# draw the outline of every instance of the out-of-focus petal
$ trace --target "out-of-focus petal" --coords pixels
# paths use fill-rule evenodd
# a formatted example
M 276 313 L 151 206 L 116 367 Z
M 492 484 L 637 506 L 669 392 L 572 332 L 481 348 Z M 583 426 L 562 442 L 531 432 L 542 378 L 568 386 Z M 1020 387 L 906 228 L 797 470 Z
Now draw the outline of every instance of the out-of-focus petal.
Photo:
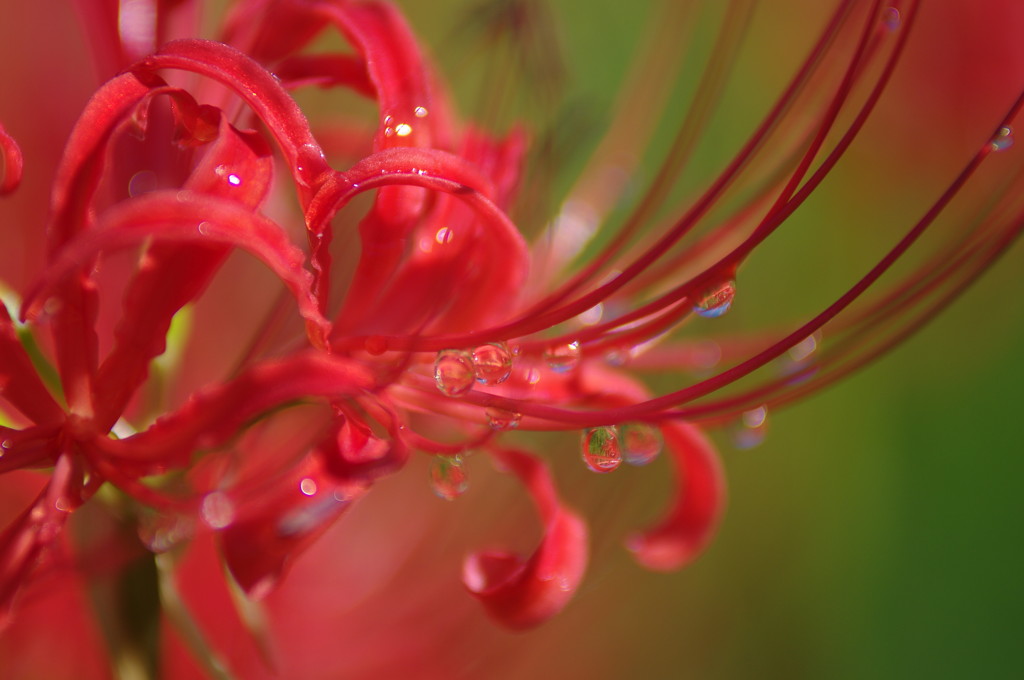
M 463 581 L 472 594 L 482 602 L 490 615 L 505 626 L 520 629 L 538 625 L 562 610 L 572 598 L 584 575 L 588 557 L 588 533 L 585 523 L 578 515 L 562 506 L 547 466 L 534 456 L 513 450 L 494 452 L 497 462 L 515 474 L 526 487 L 536 505 L 544 525 L 544 534 L 540 546 L 529 558 L 503 551 L 481 551 L 467 556 L 463 568 Z
M 698 555 L 711 539 L 721 518 L 725 505 L 726 496 L 724 476 L 718 456 L 712 445 L 696 426 L 685 423 L 670 422 L 661 426 L 667 449 L 674 460 L 676 484 L 675 497 L 669 510 L 657 525 L 627 539 L 627 546 L 640 564 L 655 571 L 671 571 L 686 565 Z
M 23 164 L 23 158 L 20 148 L 12 137 L 6 133 L 4 127 L 0 124 L 0 195 L 11 193 L 17 188 L 21 180 Z
M 364 491 L 364 487 L 346 483 L 330 474 L 318 456 L 311 455 L 296 469 L 283 478 L 275 479 L 272 487 L 260 497 L 252 512 L 246 514 L 243 507 L 238 517 L 219 533 L 219 540 L 226 563 L 233 577 L 250 596 L 259 599 L 267 594 L 283 574 L 289 562 L 325 531 Z

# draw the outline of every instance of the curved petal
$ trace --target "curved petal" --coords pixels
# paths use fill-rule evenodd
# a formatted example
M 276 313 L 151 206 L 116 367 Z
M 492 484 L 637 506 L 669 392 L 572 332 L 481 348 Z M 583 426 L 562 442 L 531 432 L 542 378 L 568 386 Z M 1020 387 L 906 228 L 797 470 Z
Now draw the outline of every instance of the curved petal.
M 685 423 L 670 422 L 661 426 L 666 445 L 675 463 L 676 488 L 674 500 L 668 512 L 656 526 L 627 538 L 627 545 L 639 563 L 652 570 L 669 571 L 677 569 L 691 562 L 709 542 L 715 531 L 723 513 L 726 497 L 724 475 L 717 453 L 709 441 L 696 426 Z
M 588 557 L 588 533 L 585 523 L 578 515 L 561 506 L 550 472 L 545 464 L 535 457 L 518 451 L 504 450 L 493 452 L 498 463 L 507 468 L 523 482 L 537 507 L 544 525 L 544 536 L 538 549 L 528 558 L 502 551 L 484 551 L 471 554 L 466 558 L 463 568 L 463 581 L 472 594 L 482 602 L 490 615 L 505 626 L 521 629 L 538 625 L 562 610 L 572 598 L 584 575 Z

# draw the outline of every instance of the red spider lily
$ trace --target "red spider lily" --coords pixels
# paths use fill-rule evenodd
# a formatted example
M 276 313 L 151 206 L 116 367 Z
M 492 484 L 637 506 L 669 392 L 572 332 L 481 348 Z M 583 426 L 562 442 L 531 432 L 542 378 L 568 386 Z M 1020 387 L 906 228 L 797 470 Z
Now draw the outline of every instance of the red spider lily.
M 502 139 L 459 120 L 403 18 L 391 4 L 337 0 L 253 0 L 236 2 L 217 41 L 178 36 L 196 7 L 187 2 L 118 3 L 79 1 L 104 82 L 85 105 L 55 170 L 46 225 L 46 265 L 25 293 L 18 320 L 0 309 L 0 472 L 50 471 L 35 497 L 0 535 L 0 614 L 7 619 L 32 582 L 66 569 L 71 551 L 62 531 L 70 514 L 88 504 L 105 504 L 136 525 L 149 549 L 176 557 L 190 538 L 202 549 L 211 531 L 234 581 L 255 601 L 267 595 L 291 563 L 380 480 L 401 470 L 414 451 L 430 457 L 438 494 L 455 498 L 464 486 L 463 456 L 479 450 L 523 484 L 537 508 L 544 533 L 529 556 L 489 548 L 466 557 L 462 581 L 495 620 L 516 629 L 539 624 L 565 607 L 583 579 L 588 555 L 586 523 L 560 500 L 551 471 L 538 456 L 507 444 L 505 430 L 580 430 L 584 463 L 597 473 L 651 461 L 664 442 L 674 465 L 677 494 L 660 523 L 626 541 L 640 564 L 671 571 L 693 560 L 714 534 L 726 499 L 718 457 L 698 428 L 745 420 L 755 431 L 769 410 L 820 389 L 871 361 L 921 327 L 993 263 L 1024 227 L 1018 161 L 1000 186 L 972 188 L 993 155 L 1007 157 L 1024 93 L 987 118 L 961 168 L 873 265 L 833 301 L 793 327 L 741 337 L 691 338 L 690 326 L 728 312 L 747 261 L 835 172 L 880 102 L 912 39 L 922 4 L 839 1 L 817 40 L 749 139 L 693 194 L 675 205 L 670 186 L 686 169 L 719 97 L 752 7 L 738 1 L 725 13 L 705 76 L 654 181 L 619 224 L 608 213 L 626 200 L 623 186 L 606 180 L 638 126 L 625 110 L 550 226 L 531 245 L 510 217 L 529 140 L 518 127 Z M 182 343 L 175 328 L 201 305 L 214 279 L 243 251 L 261 263 L 284 288 L 257 282 L 249 292 L 262 318 L 238 309 L 246 339 L 195 323 L 191 342 L 237 342 L 235 363 L 209 370 L 160 368 Z M 374 103 L 376 120 L 315 131 L 292 94 L 311 86 L 351 92 Z M 973 221 L 882 291 L 878 285 L 947 214 L 972 209 Z M 726 367 L 676 390 L 654 395 L 633 374 Z M 4 194 L 17 190 L 24 160 L 15 139 L 0 127 Z M 315 51 L 323 36 L 342 37 L 352 51 Z M 659 86 L 643 79 L 626 102 L 653 96 Z M 185 641 L 202 649 L 203 641 L 189 636 L 187 612 L 176 617 Z

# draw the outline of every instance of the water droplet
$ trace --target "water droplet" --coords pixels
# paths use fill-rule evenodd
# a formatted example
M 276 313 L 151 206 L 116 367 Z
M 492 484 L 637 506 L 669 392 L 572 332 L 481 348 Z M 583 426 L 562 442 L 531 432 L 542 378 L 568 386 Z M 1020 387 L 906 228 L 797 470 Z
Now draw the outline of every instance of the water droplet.
M 438 353 L 435 362 L 434 373 L 435 383 L 440 391 L 447 396 L 459 396 L 466 393 L 471 389 L 475 379 L 473 358 L 471 354 L 465 350 L 447 349 Z
M 427 117 L 428 111 L 425 107 L 421 106 L 417 106 L 414 110 L 414 115 L 419 118 Z
M 486 409 L 485 413 L 489 426 L 495 430 L 508 430 L 517 428 L 521 420 L 521 414 L 507 410 L 493 407 Z
M 544 354 L 544 358 L 550 368 L 557 373 L 565 373 L 574 369 L 579 363 L 581 354 L 580 343 L 576 341 L 552 346 L 547 349 Z
M 155 190 L 157 187 L 157 177 L 155 173 L 149 170 L 142 170 L 134 174 L 129 181 L 128 191 L 130 197 L 136 197 Z
M 413 130 L 412 126 L 407 123 L 400 123 L 395 126 L 394 130 L 396 135 L 400 137 L 405 137 L 410 135 Z
M 241 178 L 235 174 L 228 174 L 227 179 L 228 183 L 234 186 L 239 186 L 242 182 Z
M 622 463 L 622 453 L 620 447 L 617 430 L 614 426 L 603 426 L 584 430 L 582 437 L 582 458 L 590 470 L 599 473 L 606 473 L 617 469 Z
M 430 473 L 430 480 L 432 489 L 437 496 L 446 500 L 453 500 L 465 493 L 468 487 L 468 481 L 462 458 L 458 456 L 435 456 L 431 464 Z
M 765 440 L 767 429 L 767 409 L 765 405 L 742 413 L 738 424 L 734 429 L 732 434 L 734 445 L 739 449 L 744 450 L 753 448 L 761 444 Z
M 789 349 L 788 354 L 791 361 L 795 363 L 799 363 L 808 359 L 817 349 L 820 338 L 820 334 L 816 332 L 798 343 Z
M 311 478 L 303 478 L 300 483 L 300 491 L 307 496 L 314 496 L 317 492 L 317 483 Z
M 205 235 L 209 235 L 210 231 L 210 223 L 206 221 L 203 221 L 199 223 L 197 228 L 200 234 Z
M 205 523 L 213 529 L 221 529 L 230 525 L 234 519 L 234 506 L 227 494 L 217 491 L 207 494 L 203 499 L 200 509 L 200 515 Z
M 588 326 L 596 325 L 602 320 L 604 312 L 604 307 L 602 303 L 598 303 L 598 304 L 583 312 L 577 316 L 578 321 L 583 325 Z
M 506 344 L 502 342 L 496 342 L 479 346 L 473 351 L 472 356 L 477 381 L 484 385 L 499 384 L 508 379 L 512 370 L 512 355 Z
M 894 7 L 890 7 L 885 9 L 882 16 L 882 24 L 887 30 L 894 31 L 900 27 L 901 23 L 901 15 L 899 10 Z
M 992 138 L 991 143 L 992 149 L 997 152 L 1006 150 L 1012 147 L 1014 144 L 1013 128 L 1009 126 L 1004 126 L 999 129 Z
M 714 318 L 722 316 L 730 309 L 736 292 L 735 283 L 729 280 L 708 289 L 698 296 L 698 301 L 693 308 L 695 313 L 706 318 Z
M 435 240 L 438 244 L 443 245 L 447 244 L 451 241 L 452 235 L 452 230 L 448 227 L 442 227 L 436 232 L 435 236 Z
M 659 455 L 663 447 L 663 443 L 660 430 L 656 427 L 647 423 L 627 423 L 619 427 L 619 438 L 621 442 L 621 448 L 627 463 L 637 466 L 647 465 Z

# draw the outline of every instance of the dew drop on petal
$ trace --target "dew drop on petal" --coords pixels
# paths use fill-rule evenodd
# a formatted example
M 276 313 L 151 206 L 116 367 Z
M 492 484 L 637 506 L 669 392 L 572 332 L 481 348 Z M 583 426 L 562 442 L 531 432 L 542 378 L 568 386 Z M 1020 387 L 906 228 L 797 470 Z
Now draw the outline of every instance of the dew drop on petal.
M 558 373 L 565 373 L 571 371 L 579 364 L 581 354 L 580 343 L 577 341 L 550 346 L 544 353 L 544 358 L 549 367 L 554 371 Z
M 487 385 L 503 383 L 510 376 L 512 369 L 512 353 L 504 342 L 484 344 L 476 348 L 472 353 L 472 357 L 475 373 L 475 379 L 482 384 Z
M 423 118 L 428 115 L 428 111 L 425 107 L 421 106 L 417 106 L 414 110 L 414 115 L 419 118 Z
M 468 480 L 462 458 L 458 456 L 435 456 L 431 464 L 430 473 L 430 481 L 433 492 L 439 497 L 446 500 L 453 500 L 465 493 L 468 487 Z
M 622 451 L 626 462 L 632 465 L 641 466 L 649 464 L 659 455 L 663 447 L 663 442 L 660 431 L 657 427 L 646 423 L 625 423 L 618 428 Z
M 991 146 L 994 151 L 1004 151 L 1012 147 L 1014 143 L 1013 129 L 1009 126 L 1003 126 L 996 132 L 991 141 Z
M 199 223 L 197 228 L 199 233 L 203 235 L 209 235 L 210 231 L 210 223 L 206 221 L 203 221 Z
M 316 481 L 311 478 L 303 478 L 299 485 L 301 493 L 306 496 L 314 496 L 317 492 L 317 486 Z
M 693 308 L 695 313 L 706 318 L 714 318 L 722 316 L 729 311 L 736 293 L 735 283 L 730 280 L 721 283 L 705 291 L 701 294 Z
M 405 137 L 410 135 L 413 130 L 412 126 L 407 123 L 402 122 L 396 125 L 394 129 L 395 134 L 400 137 Z
M 435 383 L 440 391 L 447 396 L 460 396 L 469 391 L 473 385 L 475 378 L 473 358 L 471 354 L 464 350 L 449 349 L 440 351 L 436 357 L 434 371 Z
M 742 413 L 739 422 L 735 427 L 732 434 L 733 442 L 737 449 L 745 450 L 753 448 L 761 444 L 765 440 L 767 429 L 767 409 L 765 405 Z
M 235 513 L 234 506 L 228 495 L 218 490 L 207 494 L 203 499 L 200 508 L 200 516 L 207 525 L 214 529 L 222 529 L 228 526 L 233 522 Z
M 521 414 L 509 410 L 491 407 L 493 408 L 487 408 L 485 412 L 488 424 L 490 428 L 498 431 L 514 429 L 518 427 L 522 417 Z
M 611 472 L 620 466 L 623 460 L 616 426 L 602 426 L 585 430 L 582 436 L 582 457 L 588 468 L 594 472 L 601 473 Z

